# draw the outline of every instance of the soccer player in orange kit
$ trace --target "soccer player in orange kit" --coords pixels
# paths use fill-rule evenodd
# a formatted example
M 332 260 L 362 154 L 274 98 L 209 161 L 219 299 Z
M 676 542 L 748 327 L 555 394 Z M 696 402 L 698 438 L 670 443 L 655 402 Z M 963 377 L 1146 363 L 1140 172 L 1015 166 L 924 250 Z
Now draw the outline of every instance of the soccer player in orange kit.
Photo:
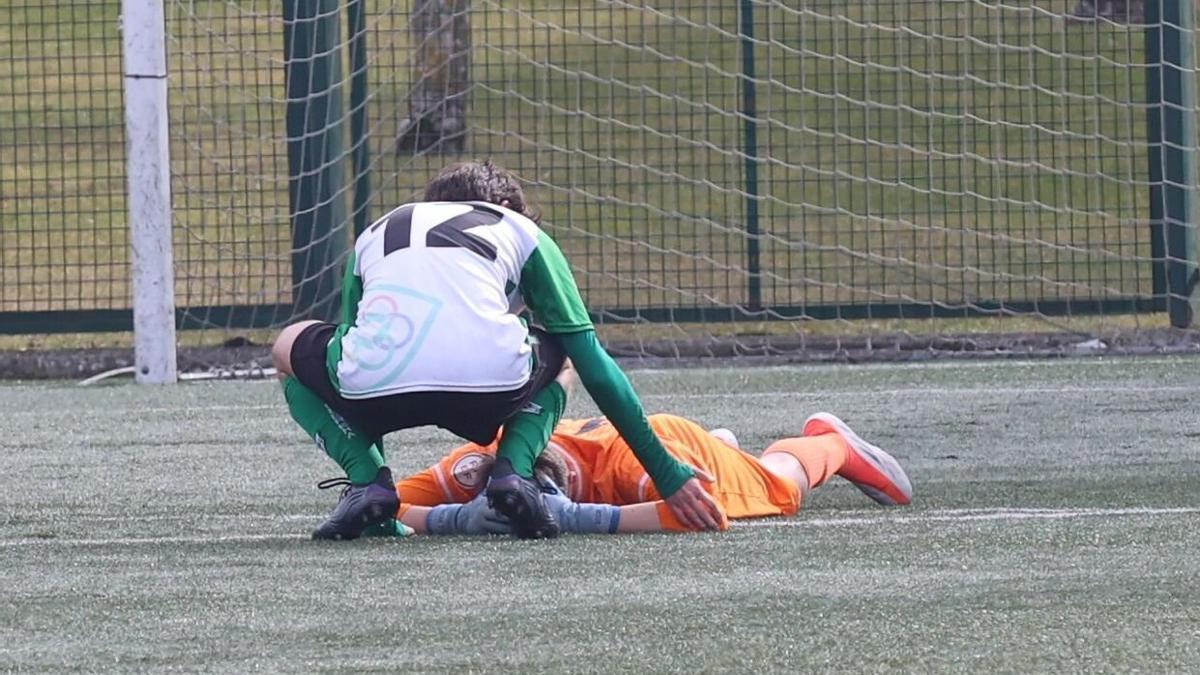
M 773 442 L 759 458 L 741 451 L 733 434 L 727 430 L 709 431 L 686 418 L 663 414 L 649 416 L 650 426 L 673 457 L 716 479 L 706 486 L 728 519 L 736 519 L 796 514 L 808 492 L 835 475 L 843 476 L 878 503 L 891 506 L 909 504 L 912 494 L 911 483 L 897 461 L 889 454 L 862 439 L 840 419 L 828 413 L 817 413 L 806 420 L 801 435 Z M 626 443 L 606 419 L 565 420 L 555 429 L 546 453 L 550 460 L 566 465 L 557 478 L 566 497 L 582 506 L 601 503 L 622 508 L 595 513 L 596 522 L 578 532 L 602 533 L 693 530 L 674 517 Z M 442 517 L 434 527 L 432 506 L 469 503 L 484 489 L 497 444 L 464 444 L 431 467 L 397 482 L 396 487 L 402 501 L 397 518 L 420 533 L 481 533 L 477 528 L 469 532 Z M 493 532 L 503 532 L 503 525 L 492 519 Z

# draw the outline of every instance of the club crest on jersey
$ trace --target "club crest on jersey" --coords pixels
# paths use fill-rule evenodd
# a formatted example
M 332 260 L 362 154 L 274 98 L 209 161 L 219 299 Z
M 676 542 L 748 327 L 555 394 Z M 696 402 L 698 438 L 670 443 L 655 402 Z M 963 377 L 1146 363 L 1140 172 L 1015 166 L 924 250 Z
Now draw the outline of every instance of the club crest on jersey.
M 482 488 L 486 478 L 485 473 L 490 467 L 491 461 L 489 456 L 478 453 L 470 453 L 457 460 L 451 470 L 451 475 L 456 484 L 463 490 L 467 492 L 473 492 Z
M 396 381 L 416 358 L 428 338 L 429 332 L 443 305 L 438 299 L 407 288 L 391 285 L 380 285 L 365 296 L 359 306 L 358 323 L 343 340 L 343 358 L 350 357 L 358 371 L 355 389 L 368 389 Z

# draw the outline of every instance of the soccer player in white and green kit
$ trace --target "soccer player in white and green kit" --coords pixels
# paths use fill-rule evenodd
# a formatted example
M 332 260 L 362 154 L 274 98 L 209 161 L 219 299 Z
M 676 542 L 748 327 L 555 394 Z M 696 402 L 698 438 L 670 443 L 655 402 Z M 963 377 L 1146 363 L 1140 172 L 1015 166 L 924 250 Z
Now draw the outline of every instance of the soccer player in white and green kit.
M 670 456 L 649 426 L 642 405 L 626 377 L 600 345 L 566 260 L 553 240 L 538 227 L 516 177 L 489 162 L 465 162 L 448 166 L 429 183 L 422 202 L 403 205 L 385 215 L 360 235 L 348 264 L 342 290 L 342 323 L 304 321 L 284 328 L 272 349 L 292 417 L 345 472 L 349 485 L 331 516 L 312 533 L 318 539 L 354 539 L 372 528 L 389 528 L 403 495 L 397 495 L 382 450 L 382 436 L 399 429 L 435 424 L 475 443 L 488 444 L 504 428 L 486 495 L 494 508 L 509 518 L 517 535 L 527 538 L 555 537 L 560 530 L 533 476 L 533 467 L 565 407 L 566 393 L 555 380 L 568 357 L 598 407 L 624 437 L 679 520 L 699 528 L 718 529 L 719 510 L 698 479 L 713 480 Z M 536 327 L 531 329 L 517 314 L 526 306 Z

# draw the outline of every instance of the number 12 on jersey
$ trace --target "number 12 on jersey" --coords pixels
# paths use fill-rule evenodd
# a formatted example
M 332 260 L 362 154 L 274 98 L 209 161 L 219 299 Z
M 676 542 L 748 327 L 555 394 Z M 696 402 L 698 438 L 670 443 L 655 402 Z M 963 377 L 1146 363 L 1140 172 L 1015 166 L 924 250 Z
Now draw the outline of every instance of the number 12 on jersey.
M 399 208 L 372 226 L 372 230 L 384 227 L 384 256 L 399 250 L 423 246 L 431 248 L 457 247 L 466 249 L 493 262 L 497 257 L 497 250 L 494 244 L 467 231 L 477 227 L 499 224 L 504 217 L 502 212 L 482 205 L 470 205 L 471 210 L 454 216 L 427 230 L 424 242 L 412 242 L 412 218 L 417 205 L 409 204 Z

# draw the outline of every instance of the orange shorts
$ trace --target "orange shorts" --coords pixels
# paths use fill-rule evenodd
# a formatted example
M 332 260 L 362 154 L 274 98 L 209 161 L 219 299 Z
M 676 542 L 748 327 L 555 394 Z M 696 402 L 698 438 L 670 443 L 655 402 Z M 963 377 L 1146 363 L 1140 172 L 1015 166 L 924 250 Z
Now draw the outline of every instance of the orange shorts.
M 704 486 L 725 510 L 729 518 L 746 518 L 796 514 L 800 507 L 802 494 L 796 484 L 767 470 L 757 458 L 733 447 L 712 436 L 701 426 L 684 418 L 671 415 L 652 415 L 650 419 L 651 426 L 672 456 L 714 475 L 716 482 Z M 599 500 L 617 504 L 626 504 L 657 500 L 662 498 L 627 444 L 618 437 L 607 454 L 606 465 L 597 466 L 593 474 Z

